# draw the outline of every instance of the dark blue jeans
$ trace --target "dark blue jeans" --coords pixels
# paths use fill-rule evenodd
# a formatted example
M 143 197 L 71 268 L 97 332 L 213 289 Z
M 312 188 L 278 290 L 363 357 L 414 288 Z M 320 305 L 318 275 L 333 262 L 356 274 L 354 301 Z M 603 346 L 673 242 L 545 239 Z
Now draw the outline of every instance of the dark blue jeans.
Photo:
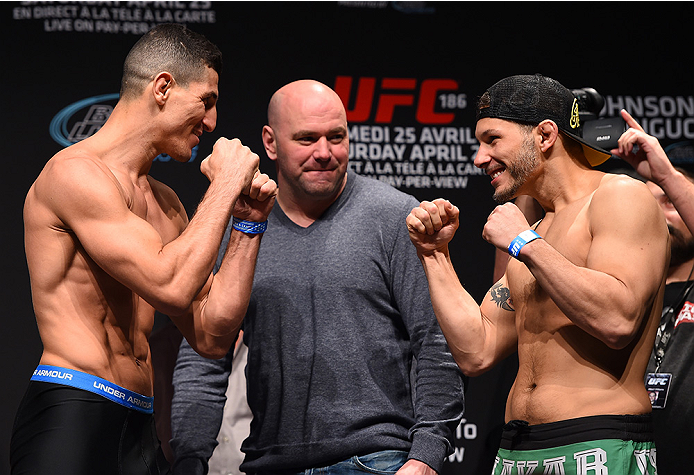
M 408 452 L 396 450 L 387 450 L 361 456 L 354 456 L 348 459 L 326 467 L 312 468 L 297 472 L 283 472 L 283 475 L 362 475 L 366 474 L 387 475 L 393 474 L 399 470 L 407 460 Z M 266 475 L 264 474 L 255 474 L 258 475 Z

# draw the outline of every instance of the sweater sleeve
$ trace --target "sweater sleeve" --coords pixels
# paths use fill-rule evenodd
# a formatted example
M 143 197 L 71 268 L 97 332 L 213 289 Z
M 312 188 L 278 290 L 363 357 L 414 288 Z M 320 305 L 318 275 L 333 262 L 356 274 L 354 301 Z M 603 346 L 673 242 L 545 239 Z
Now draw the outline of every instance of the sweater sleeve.
M 409 431 L 413 443 L 408 458 L 422 461 L 440 474 L 446 456 L 453 452 L 454 433 L 463 416 L 464 408 L 464 388 L 467 381 L 453 359 L 435 316 L 430 299 L 426 276 L 407 233 L 405 219 L 410 210 L 419 203 L 414 200 L 406 205 L 396 230 L 391 261 L 392 290 L 409 335 L 414 357 L 413 395 L 416 424 Z
M 454 433 L 463 416 L 464 410 L 464 386 L 466 379 L 452 358 L 440 329 L 435 328 L 425 335 L 416 363 L 414 390 L 414 402 L 416 423 L 410 430 L 412 445 L 409 457 L 424 462 L 440 474 L 446 456 L 453 452 Z
M 172 438 L 171 445 L 175 458 L 172 469 L 172 475 L 202 475 L 208 473 L 208 461 L 218 443 L 217 438 L 221 425 L 233 355 L 233 348 L 220 360 L 207 359 L 198 355 L 184 338 L 181 344 L 173 376 L 174 393 L 172 402 L 171 417 Z

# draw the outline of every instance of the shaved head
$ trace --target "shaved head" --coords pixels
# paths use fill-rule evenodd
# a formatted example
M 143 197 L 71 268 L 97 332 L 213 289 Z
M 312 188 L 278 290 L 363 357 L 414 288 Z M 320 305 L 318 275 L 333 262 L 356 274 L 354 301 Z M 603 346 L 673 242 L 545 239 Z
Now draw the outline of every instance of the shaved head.
M 268 107 L 268 125 L 276 130 L 287 117 L 289 115 L 295 115 L 297 111 L 306 109 L 312 107 L 321 102 L 332 108 L 336 108 L 340 110 L 346 125 L 346 113 L 341 98 L 332 89 L 320 82 L 313 80 L 298 80 L 284 86 L 273 94 Z
M 349 152 L 348 126 L 345 108 L 340 96 L 327 86 L 315 80 L 298 80 L 281 87 L 271 98 L 268 108 L 268 123 L 263 130 L 263 142 L 269 158 L 275 161 L 279 187 L 278 200 L 283 209 L 293 206 L 304 214 L 318 217 L 335 201 L 345 187 Z

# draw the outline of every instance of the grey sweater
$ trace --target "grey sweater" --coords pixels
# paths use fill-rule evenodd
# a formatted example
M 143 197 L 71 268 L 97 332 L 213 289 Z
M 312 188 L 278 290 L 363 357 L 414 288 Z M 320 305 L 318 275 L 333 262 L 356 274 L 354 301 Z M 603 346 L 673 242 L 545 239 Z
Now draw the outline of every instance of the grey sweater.
M 343 193 L 318 221 L 306 228 L 298 227 L 275 204 L 260 248 L 250 304 L 244 322 L 244 339 L 250 351 L 246 370 L 248 401 L 253 414 L 250 435 L 241 446 L 247 457 L 240 468 L 246 472 L 309 468 L 327 465 L 353 456 L 389 449 L 409 451 L 409 458 L 420 460 L 440 472 L 445 456 L 452 451 L 452 435 L 463 414 L 463 378 L 452 358 L 432 310 L 426 278 L 407 233 L 405 218 L 418 201 L 388 185 L 350 173 Z M 172 408 L 172 447 L 177 457 L 173 473 L 204 473 L 220 426 L 232 352 L 223 360 L 208 360 L 198 356 L 184 340 L 174 374 L 175 393 Z

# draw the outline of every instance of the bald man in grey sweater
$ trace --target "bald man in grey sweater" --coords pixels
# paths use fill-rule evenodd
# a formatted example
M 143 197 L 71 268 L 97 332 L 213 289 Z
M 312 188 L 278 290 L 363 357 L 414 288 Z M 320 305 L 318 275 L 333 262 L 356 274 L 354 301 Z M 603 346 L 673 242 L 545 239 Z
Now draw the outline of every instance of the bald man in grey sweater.
M 418 200 L 385 184 L 347 172 L 348 144 L 346 115 L 341 100 L 331 89 L 314 81 L 298 81 L 281 88 L 271 100 L 263 138 L 268 157 L 277 163 L 279 192 L 259 253 L 250 304 L 243 323 L 244 339 L 249 349 L 247 372 L 248 401 L 254 416 L 249 435 L 241 447 L 246 455 L 240 470 L 250 474 L 295 473 L 326 466 L 329 473 L 357 473 L 364 467 L 399 474 L 432 474 L 441 470 L 445 456 L 452 451 L 453 432 L 463 416 L 463 378 L 451 356 L 431 307 L 426 280 L 408 236 L 404 220 Z M 174 377 L 175 393 L 172 418 L 176 473 L 205 473 L 222 417 L 231 353 L 223 360 L 204 360 L 183 343 Z

